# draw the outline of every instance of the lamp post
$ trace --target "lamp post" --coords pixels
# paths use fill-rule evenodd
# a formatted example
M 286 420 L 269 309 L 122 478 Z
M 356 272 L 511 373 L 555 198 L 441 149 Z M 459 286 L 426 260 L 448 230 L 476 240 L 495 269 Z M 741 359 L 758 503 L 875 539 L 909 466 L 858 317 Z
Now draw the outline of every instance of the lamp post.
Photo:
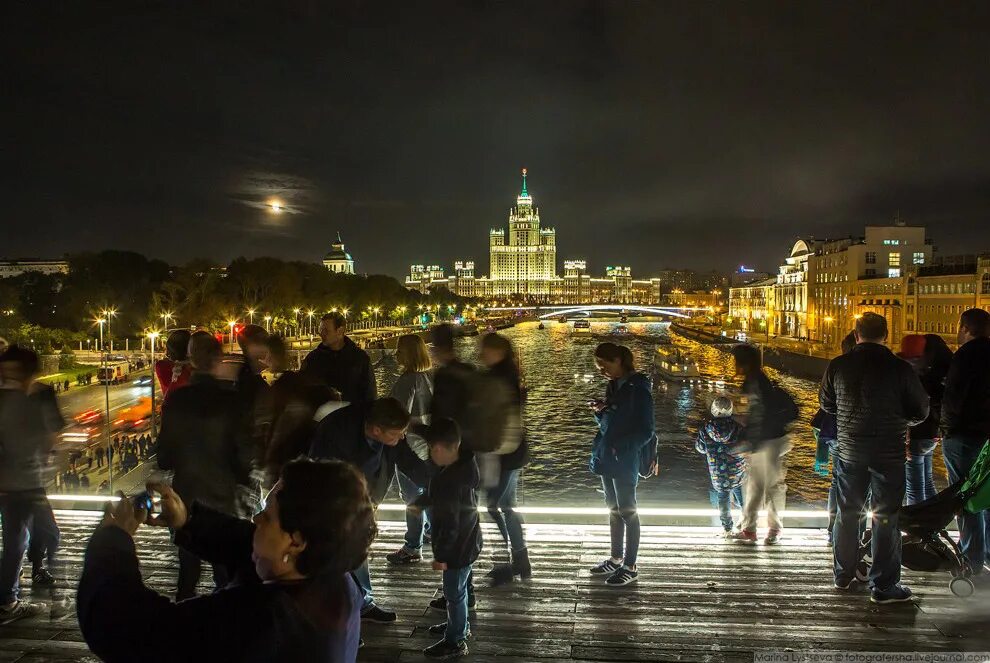
M 107 339 L 110 344 L 110 350 L 112 353 L 113 347 L 113 342 L 110 325 L 111 318 L 117 315 L 116 309 L 111 308 L 103 311 L 102 314 L 106 318 L 107 330 Z
M 147 334 L 151 344 L 150 346 L 151 388 L 151 405 L 150 422 L 151 434 L 153 441 L 157 435 L 155 413 L 155 393 L 156 389 L 155 380 L 156 375 L 154 363 L 155 348 L 156 340 L 160 334 L 156 331 L 152 331 Z
M 270 334 L 270 324 L 272 317 L 271 315 L 266 315 L 265 314 L 264 319 L 266 326 L 266 332 L 267 330 Z
M 175 315 L 171 312 L 164 312 L 159 316 L 163 319 L 166 330 L 169 326 L 169 320 L 175 321 Z
M 313 319 L 315 312 L 312 308 L 307 311 L 308 320 L 309 318 L 308 329 L 308 335 L 311 341 L 313 330 Z
M 249 316 L 250 323 L 253 324 L 255 309 L 251 308 L 247 312 Z
M 99 344 L 98 349 L 102 354 L 103 348 L 103 326 L 107 321 L 102 317 L 95 320 L 94 319 L 94 323 L 99 325 Z
M 295 334 L 297 337 L 300 335 L 299 330 L 299 316 L 301 309 L 297 307 L 293 309 L 294 314 L 294 318 Z
M 230 352 L 233 353 L 234 351 L 234 329 L 236 325 L 236 321 L 230 320 L 228 324 L 230 328 L 230 346 L 231 344 Z

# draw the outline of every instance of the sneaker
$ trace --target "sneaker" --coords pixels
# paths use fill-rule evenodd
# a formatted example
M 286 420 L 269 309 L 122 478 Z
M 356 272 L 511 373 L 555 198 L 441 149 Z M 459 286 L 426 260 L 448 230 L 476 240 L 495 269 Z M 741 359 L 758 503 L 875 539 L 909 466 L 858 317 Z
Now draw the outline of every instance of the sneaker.
M 441 640 L 423 650 L 423 655 L 428 658 L 440 660 L 444 660 L 461 657 L 468 654 L 468 647 L 466 641 L 462 640 L 456 643 L 451 643 L 445 640 Z
M 30 603 L 22 600 L 18 600 L 11 604 L 0 607 L 0 625 L 4 625 L 21 619 L 34 617 L 42 615 L 49 611 L 47 605 L 36 603 Z
M 631 569 L 623 565 L 606 579 L 606 584 L 615 587 L 627 585 L 635 581 L 638 577 L 638 572 Z
M 447 612 L 447 601 L 445 596 L 441 596 L 431 601 L 429 607 L 434 610 L 445 613 Z M 468 608 L 471 609 L 475 608 L 476 604 L 476 598 L 473 591 L 468 593 Z
M 721 534 L 717 535 L 720 538 L 727 539 L 727 540 L 735 538 L 735 531 L 731 529 L 725 529 Z
M 438 635 L 442 636 L 445 635 L 447 627 L 447 622 L 444 622 L 428 627 L 428 632 L 434 635 Z M 467 631 L 466 638 L 470 638 L 472 634 L 471 635 L 470 626 Z
M 390 564 L 401 565 L 419 562 L 423 560 L 420 551 L 410 551 L 403 547 L 396 551 L 386 555 L 386 559 Z
M 845 591 L 850 590 L 852 585 L 853 581 L 852 579 L 844 579 L 836 578 L 834 582 L 834 588 Z
M 62 597 L 53 597 L 51 602 L 49 615 L 52 620 L 61 619 L 70 615 L 76 615 L 76 609 L 75 602 L 71 599 Z
M 47 568 L 42 567 L 32 573 L 32 583 L 35 588 L 51 588 L 57 583 L 56 579 Z
M 738 543 L 753 544 L 757 543 L 757 536 L 755 531 L 751 530 L 740 530 L 733 533 L 731 538 Z
M 361 613 L 361 619 L 376 623 L 391 623 L 396 621 L 397 617 L 395 612 L 383 609 L 376 604 L 373 603 Z
M 615 562 L 610 558 L 589 569 L 589 573 L 593 576 L 610 576 L 622 567 L 621 565 Z
M 781 538 L 780 534 L 781 534 L 780 530 L 776 529 L 770 529 L 767 534 L 766 538 L 764 540 L 764 545 L 775 545 L 779 543 Z
M 909 588 L 899 585 L 895 585 L 885 590 L 880 590 L 874 589 L 871 593 L 871 602 L 878 604 L 885 604 L 910 601 L 912 596 L 912 592 Z

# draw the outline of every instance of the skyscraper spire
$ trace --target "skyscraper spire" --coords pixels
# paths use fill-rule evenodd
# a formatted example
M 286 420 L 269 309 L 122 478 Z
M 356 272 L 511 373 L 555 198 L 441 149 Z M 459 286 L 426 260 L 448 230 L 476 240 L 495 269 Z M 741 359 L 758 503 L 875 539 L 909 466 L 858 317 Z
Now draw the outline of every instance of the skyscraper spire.
M 522 188 L 520 196 L 523 197 L 528 197 L 527 184 L 527 169 L 523 167 L 522 172 Z

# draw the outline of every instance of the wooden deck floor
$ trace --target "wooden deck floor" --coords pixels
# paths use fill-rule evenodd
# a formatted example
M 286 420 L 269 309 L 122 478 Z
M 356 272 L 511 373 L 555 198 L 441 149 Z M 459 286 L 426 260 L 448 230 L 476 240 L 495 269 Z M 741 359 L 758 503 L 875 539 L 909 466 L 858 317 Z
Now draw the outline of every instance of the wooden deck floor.
M 478 605 L 472 616 L 471 661 L 546 663 L 564 661 L 752 661 L 754 651 L 990 651 L 990 596 L 960 600 L 947 591 L 947 575 L 905 573 L 905 580 L 917 594 L 913 603 L 883 607 L 870 605 L 865 589 L 843 594 L 831 587 L 830 552 L 818 530 L 789 530 L 781 546 L 752 548 L 717 540 L 709 528 L 644 528 L 638 583 L 616 590 L 588 577 L 586 570 L 607 552 L 607 530 L 598 526 L 539 525 L 528 528 L 535 579 L 497 589 L 478 586 Z M 405 567 L 387 567 L 383 555 L 400 545 L 399 523 L 384 523 L 371 565 L 377 601 L 400 614 L 395 625 L 365 625 L 361 661 L 422 661 L 420 650 L 435 640 L 425 628 L 446 618 L 426 608 L 428 601 L 439 593 L 439 577 L 426 562 Z M 91 661 L 73 615 L 58 620 L 36 619 L 0 627 L 0 661 Z M 147 584 L 166 593 L 173 588 L 177 569 L 172 549 L 162 531 L 143 529 L 137 539 Z M 63 560 L 75 582 L 84 546 L 94 521 L 88 517 L 60 515 L 64 535 Z M 479 581 L 490 565 L 485 554 L 476 567 Z

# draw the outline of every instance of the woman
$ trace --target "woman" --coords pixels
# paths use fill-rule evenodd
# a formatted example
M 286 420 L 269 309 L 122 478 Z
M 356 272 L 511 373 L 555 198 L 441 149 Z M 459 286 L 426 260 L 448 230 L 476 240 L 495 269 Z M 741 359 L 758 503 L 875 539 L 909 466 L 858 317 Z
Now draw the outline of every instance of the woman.
M 157 377 L 164 399 L 172 389 L 181 387 L 189 383 L 192 371 L 188 356 L 188 347 L 191 334 L 189 330 L 183 329 L 176 329 L 169 334 L 166 341 L 166 347 L 165 358 L 155 362 L 154 371 Z
M 911 364 L 930 398 L 930 413 L 925 421 L 910 429 L 907 456 L 905 463 L 906 479 L 905 504 L 916 504 L 935 496 L 932 461 L 933 453 L 938 441 L 941 412 L 941 403 L 945 380 L 952 357 L 952 352 L 939 334 L 910 334 L 902 338 L 900 356 Z
M 253 524 L 193 503 L 190 512 L 169 485 L 153 484 L 148 487 L 161 495 L 161 514 L 147 523 L 176 529 L 176 543 L 215 565 L 225 565 L 234 580 L 222 591 L 175 603 L 144 585 L 138 563 L 133 536 L 148 514 L 135 508 L 131 499 L 123 498 L 110 510 L 89 542 L 77 597 L 80 628 L 91 650 L 105 661 L 287 661 L 352 662 L 356 658 L 359 641 L 361 597 L 348 571 L 363 564 L 376 531 L 373 508 L 363 479 L 357 470 L 344 462 L 299 460 L 287 464 L 263 511 L 255 516 Z
M 429 451 L 425 441 L 416 431 L 417 427 L 429 424 L 433 389 L 433 380 L 430 356 L 423 338 L 415 334 L 407 334 L 399 337 L 397 343 L 396 360 L 403 370 L 389 394 L 399 401 L 410 414 L 410 429 L 406 437 L 409 446 L 420 459 L 426 461 L 429 457 Z M 385 557 L 391 564 L 405 564 L 422 561 L 421 552 L 424 541 L 424 532 L 428 527 L 428 514 L 424 511 L 408 507 L 425 491 L 425 486 L 419 486 L 414 481 L 397 469 L 396 473 L 399 487 L 400 497 L 407 506 L 406 513 L 407 528 L 403 547 Z
M 500 531 L 504 544 L 509 550 L 511 561 L 511 573 L 501 577 L 493 570 L 497 582 L 510 581 L 514 575 L 526 581 L 533 576 L 523 529 L 522 516 L 515 512 L 519 476 L 528 459 L 528 445 L 525 434 L 520 425 L 524 393 L 518 359 L 512 344 L 507 338 L 496 333 L 488 333 L 481 340 L 481 360 L 491 376 L 501 381 L 509 390 L 512 411 L 508 416 L 515 421 L 505 422 L 506 426 L 518 427 L 519 441 L 518 447 L 510 453 L 498 456 L 499 466 L 498 483 L 487 491 L 487 504 L 488 512 Z
M 601 476 L 605 499 L 609 512 L 611 557 L 589 570 L 593 576 L 607 576 L 606 583 L 611 586 L 623 586 L 636 580 L 638 576 L 636 562 L 640 537 L 640 524 L 637 511 L 636 489 L 640 475 L 642 451 L 655 437 L 654 405 L 649 377 L 635 371 L 632 354 L 627 347 L 604 342 L 595 349 L 595 362 L 601 372 L 609 381 L 604 399 L 588 402 L 600 427 L 593 442 L 590 466 L 592 473 Z M 649 469 L 651 474 L 657 472 L 655 467 Z

